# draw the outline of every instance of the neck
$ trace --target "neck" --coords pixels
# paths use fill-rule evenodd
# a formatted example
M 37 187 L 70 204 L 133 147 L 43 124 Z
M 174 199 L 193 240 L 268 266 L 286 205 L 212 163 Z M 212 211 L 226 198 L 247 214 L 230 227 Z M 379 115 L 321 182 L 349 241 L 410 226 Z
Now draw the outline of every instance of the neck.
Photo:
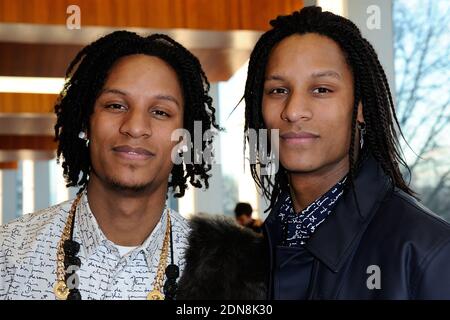
M 136 194 L 112 190 L 103 184 L 95 175 L 91 175 L 87 190 L 87 194 L 90 208 L 98 223 L 100 228 L 108 239 L 117 245 L 128 246 L 137 246 L 141 245 L 154 229 L 161 217 L 164 207 L 167 190 L 167 184 L 162 184 L 156 189 Z
M 336 163 L 320 169 L 316 171 L 304 173 L 292 172 L 288 173 L 289 179 L 291 196 L 295 212 L 299 212 L 309 206 L 313 202 L 330 189 L 346 175 L 349 172 L 348 157 L 345 158 Z

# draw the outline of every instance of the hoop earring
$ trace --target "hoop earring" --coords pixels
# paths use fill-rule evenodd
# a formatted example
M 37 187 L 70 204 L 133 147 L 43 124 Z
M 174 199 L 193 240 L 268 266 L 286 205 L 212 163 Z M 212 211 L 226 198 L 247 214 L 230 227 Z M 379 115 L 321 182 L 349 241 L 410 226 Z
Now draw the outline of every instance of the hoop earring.
M 357 126 L 360 131 L 360 147 L 362 151 L 364 144 L 364 137 L 366 133 L 366 124 L 363 122 L 358 122 Z

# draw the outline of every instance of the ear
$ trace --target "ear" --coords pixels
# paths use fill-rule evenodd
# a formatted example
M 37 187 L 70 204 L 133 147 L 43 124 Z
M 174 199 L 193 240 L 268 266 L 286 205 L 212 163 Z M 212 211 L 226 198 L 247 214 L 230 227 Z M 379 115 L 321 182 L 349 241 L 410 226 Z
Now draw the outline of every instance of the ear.
M 362 123 L 366 122 L 364 120 L 363 109 L 362 102 L 359 102 L 358 106 L 357 117 L 357 121 Z

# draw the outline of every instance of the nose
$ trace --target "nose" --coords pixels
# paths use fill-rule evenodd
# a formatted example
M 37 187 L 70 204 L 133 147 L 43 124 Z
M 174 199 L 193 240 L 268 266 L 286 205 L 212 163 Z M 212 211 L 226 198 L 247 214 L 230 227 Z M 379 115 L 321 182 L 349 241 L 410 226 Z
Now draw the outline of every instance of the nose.
M 144 109 L 146 108 L 130 107 L 128 111 L 125 115 L 119 131 L 123 134 L 133 138 L 142 138 L 140 137 L 146 138 L 150 137 L 152 133 L 151 130 L 151 126 L 148 113 Z
M 286 102 L 285 106 L 282 111 L 280 115 L 282 120 L 290 122 L 296 122 L 300 120 L 306 121 L 312 118 L 312 111 L 309 105 L 308 99 L 300 94 L 293 92 L 289 97 Z

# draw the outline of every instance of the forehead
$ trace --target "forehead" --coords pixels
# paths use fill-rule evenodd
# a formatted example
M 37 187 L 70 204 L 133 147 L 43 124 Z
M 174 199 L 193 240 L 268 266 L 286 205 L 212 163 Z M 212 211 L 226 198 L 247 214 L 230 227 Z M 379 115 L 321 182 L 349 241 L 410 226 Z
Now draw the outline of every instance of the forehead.
M 175 70 L 166 62 L 158 57 L 141 54 L 136 54 L 123 57 L 117 60 L 110 70 L 103 88 L 124 90 L 129 94 L 138 97 L 152 97 L 156 95 L 168 95 L 172 96 L 182 103 L 183 101 L 182 87 Z
M 333 69 L 343 73 L 350 70 L 345 58 L 344 53 L 336 42 L 328 37 L 313 33 L 295 34 L 285 38 L 273 47 L 269 57 L 268 63 L 266 68 L 266 72 L 278 69 L 292 69 L 296 72 L 307 71 L 308 73 L 312 69 L 324 68 L 329 69 Z
M 158 78 L 162 77 L 168 80 L 172 80 L 178 83 L 178 77 L 176 71 L 166 62 L 159 57 L 140 54 L 135 54 L 122 57 L 117 60 L 109 70 L 107 81 L 114 81 L 135 79 L 136 80 L 144 78 Z

